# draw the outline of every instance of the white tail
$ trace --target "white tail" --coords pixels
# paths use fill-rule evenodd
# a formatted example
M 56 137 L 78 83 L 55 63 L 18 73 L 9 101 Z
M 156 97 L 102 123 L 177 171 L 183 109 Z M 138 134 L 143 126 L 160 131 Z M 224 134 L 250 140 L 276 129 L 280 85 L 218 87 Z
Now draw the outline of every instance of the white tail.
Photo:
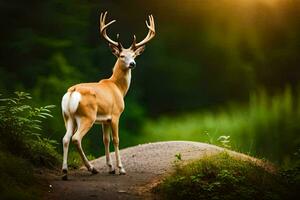
M 65 115 L 69 116 L 75 113 L 77 109 L 81 99 L 81 94 L 79 92 L 75 91 L 73 92 L 68 92 L 63 96 L 61 104 L 62 106 L 62 110 Z

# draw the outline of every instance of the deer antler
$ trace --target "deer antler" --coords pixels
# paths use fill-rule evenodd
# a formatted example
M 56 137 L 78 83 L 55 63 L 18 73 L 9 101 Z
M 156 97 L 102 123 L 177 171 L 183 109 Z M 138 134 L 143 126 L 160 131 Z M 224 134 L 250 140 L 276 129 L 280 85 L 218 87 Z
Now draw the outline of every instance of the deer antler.
M 146 21 L 146 26 L 147 26 L 149 30 L 147 35 L 141 42 L 137 43 L 136 42 L 136 37 L 134 34 L 134 39 L 132 44 L 130 48 L 135 50 L 136 49 L 144 45 L 152 39 L 155 35 L 155 28 L 154 19 L 152 15 L 149 15 L 149 25 L 147 19 Z
M 104 14 L 102 13 L 101 12 L 100 19 L 100 33 L 104 38 L 105 39 L 111 44 L 122 49 L 123 48 L 121 43 L 120 42 L 120 41 L 117 42 L 109 38 L 106 32 L 107 27 L 111 25 L 113 23 L 117 21 L 115 20 L 113 20 L 106 24 L 105 23 L 106 18 L 107 14 L 107 10 Z M 119 41 L 119 34 L 117 34 L 117 38 Z

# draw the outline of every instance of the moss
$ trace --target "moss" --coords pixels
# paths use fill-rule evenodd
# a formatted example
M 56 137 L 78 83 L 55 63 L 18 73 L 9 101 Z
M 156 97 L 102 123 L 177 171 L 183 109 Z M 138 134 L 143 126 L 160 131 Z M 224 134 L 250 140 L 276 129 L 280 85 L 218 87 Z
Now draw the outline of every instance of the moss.
M 287 199 L 296 197 L 296 189 L 293 185 L 289 185 L 287 179 L 279 174 L 273 174 L 252 162 L 239 159 L 231 156 L 228 153 L 225 152 L 211 156 L 208 156 L 193 162 L 186 165 L 180 164 L 177 161 L 175 172 L 164 180 L 155 190 L 165 199 L 222 199 L 226 200 L 243 199 Z

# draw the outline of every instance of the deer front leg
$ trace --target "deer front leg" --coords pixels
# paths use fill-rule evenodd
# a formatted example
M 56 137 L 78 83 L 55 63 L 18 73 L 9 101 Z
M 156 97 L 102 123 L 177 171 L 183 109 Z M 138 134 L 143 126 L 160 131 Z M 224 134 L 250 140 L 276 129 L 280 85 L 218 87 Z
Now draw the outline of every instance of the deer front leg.
M 106 163 L 109 169 L 109 173 L 111 174 L 115 174 L 115 170 L 112 164 L 111 159 L 109 147 L 110 141 L 110 125 L 106 124 L 102 124 L 103 138 L 103 142 L 105 147 Z
M 121 175 L 125 175 L 126 173 L 126 172 L 122 164 L 121 159 L 120 153 L 119 150 L 119 137 L 118 130 L 119 120 L 114 120 L 116 121 L 112 121 L 111 125 L 112 129 L 113 142 L 115 151 L 116 160 L 116 164 L 119 169 L 120 176 Z

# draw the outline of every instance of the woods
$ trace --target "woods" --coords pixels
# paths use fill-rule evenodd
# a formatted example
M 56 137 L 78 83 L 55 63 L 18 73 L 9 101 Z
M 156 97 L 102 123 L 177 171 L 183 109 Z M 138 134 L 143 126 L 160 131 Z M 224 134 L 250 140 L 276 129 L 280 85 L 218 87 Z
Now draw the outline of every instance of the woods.
M 175 158 L 176 170 L 156 187 L 162 196 L 185 199 L 187 194 L 191 198 L 239 199 L 241 196 L 246 199 L 260 198 L 269 199 L 293 198 L 298 196 L 300 160 L 300 67 L 300 1 L 296 0 L 157 0 L 148 1 L 63 0 L 1 0 L 0 5 L 0 142 L 0 187 L 1 199 L 39 199 L 46 193 L 54 199 L 60 195 L 57 191 L 77 192 L 81 196 L 96 197 L 110 194 L 98 187 L 100 180 L 111 187 L 113 195 L 119 196 L 119 188 L 114 185 L 115 177 L 103 175 L 103 168 L 99 176 L 87 177 L 77 170 L 83 164 L 74 145 L 70 145 L 68 164 L 78 180 L 76 183 L 84 192 L 76 188 L 66 189 L 72 180 L 63 184 L 54 180 L 59 175 L 46 173 L 61 173 L 62 138 L 66 132 L 61 111 L 61 98 L 70 86 L 80 83 L 93 82 L 110 77 L 116 59 L 105 40 L 100 37 L 99 22 L 100 13 L 108 11 L 107 21 L 118 20 L 106 33 L 115 41 L 119 35 L 124 47 L 130 47 L 135 33 L 138 42 L 147 36 L 144 21 L 150 15 L 154 16 L 156 36 L 146 48 L 145 53 L 135 60 L 137 66 L 132 72 L 131 88 L 125 98 L 125 110 L 120 119 L 120 149 L 131 146 L 133 150 L 150 147 L 151 157 L 145 157 L 141 149 L 138 156 L 125 149 L 125 160 L 130 172 L 138 176 L 135 180 L 128 176 L 118 177 L 125 186 L 130 178 L 132 184 L 145 175 L 137 170 L 139 164 L 144 163 L 146 169 L 156 156 L 166 157 L 169 161 Z M 259 158 L 273 162 L 278 170 L 274 173 L 250 163 L 238 160 L 223 153 L 210 157 L 205 157 L 187 165 L 180 165 L 187 158 L 175 148 L 171 149 L 164 143 L 137 145 L 151 142 L 181 140 L 209 143 Z M 104 155 L 101 128 L 95 125 L 82 142 L 88 161 Z M 57 185 L 53 186 L 40 177 L 52 178 Z M 205 154 L 206 144 L 200 144 L 198 151 Z M 172 154 L 165 155 L 162 147 L 172 150 Z M 171 163 L 154 161 L 167 166 Z M 149 168 L 147 173 L 153 175 L 153 169 Z M 184 149 L 180 141 L 177 148 Z M 185 150 L 192 148 L 186 144 Z M 195 156 L 196 152 L 188 152 Z
M 299 147 L 299 126 L 295 119 L 299 119 L 299 64 L 300 2 L 295 0 L 279 1 L 256 0 L 250 2 L 241 0 L 201 1 L 190 0 L 186 1 L 172 0 L 147 2 L 134 0 L 129 3 L 124 1 L 85 1 L 79 0 L 69 1 L 52 0 L 42 1 L 30 0 L 25 2 L 16 0 L 0 2 L 1 19 L 0 78 L 0 93 L 7 97 L 12 95 L 14 91 L 25 91 L 33 95 L 33 104 L 38 106 L 55 105 L 50 119 L 43 126 L 42 136 L 56 141 L 60 144 L 65 131 L 60 108 L 61 98 L 68 87 L 77 83 L 97 81 L 110 76 L 115 58 L 111 53 L 105 41 L 99 37 L 99 13 L 107 10 L 118 22 L 118 26 L 113 26 L 109 32 L 113 37 L 119 32 L 126 47 L 133 41 L 132 35 L 136 33 L 138 41 L 146 36 L 144 20 L 148 14 L 153 14 L 157 25 L 157 35 L 141 57 L 137 59 L 137 67 L 133 72 L 133 78 L 131 88 L 126 98 L 126 108 L 121 120 L 120 138 L 122 147 L 135 145 L 141 142 L 149 142 L 163 139 L 170 140 L 174 139 L 203 140 L 206 130 L 215 140 L 222 135 L 229 135 L 237 130 L 241 136 L 232 135 L 232 142 L 237 146 L 237 150 L 264 157 L 280 163 L 293 159 L 292 155 Z M 265 125 L 264 116 L 273 115 L 269 108 L 283 105 L 285 100 L 289 101 L 288 109 L 291 114 L 284 115 L 284 119 L 267 125 L 269 130 L 241 125 L 249 120 L 249 115 L 245 115 L 245 122 L 237 122 L 237 118 L 228 121 L 228 126 L 217 126 L 222 117 L 230 119 L 230 115 L 240 114 L 241 107 L 252 107 L 251 95 L 262 90 L 267 91 L 262 98 L 269 99 L 261 104 L 262 108 L 257 107 L 257 112 L 250 118 Z M 104 153 L 99 127 L 94 127 L 91 134 L 82 142 L 87 153 L 97 157 Z M 187 124 L 174 127 L 174 119 L 180 124 L 182 115 L 194 122 L 195 129 L 190 129 Z M 219 116 L 210 122 L 209 127 L 219 127 L 217 134 L 212 130 L 206 128 L 205 119 L 210 117 L 212 112 Z M 271 143 L 281 140 L 286 142 L 274 151 Z M 164 134 L 171 127 L 181 131 L 175 134 Z M 160 134 L 158 128 L 164 121 L 168 128 Z M 253 134 L 244 134 L 244 129 L 253 130 Z M 289 96 L 285 98 L 285 87 L 289 87 Z M 240 123 L 241 129 L 235 129 L 235 123 Z M 272 135 L 278 130 L 283 134 Z M 57 144 L 57 149 L 60 153 L 62 148 Z M 161 115 L 168 119 L 162 121 Z M 251 145 L 261 142 L 261 145 Z M 280 95 L 284 97 L 277 99 Z

